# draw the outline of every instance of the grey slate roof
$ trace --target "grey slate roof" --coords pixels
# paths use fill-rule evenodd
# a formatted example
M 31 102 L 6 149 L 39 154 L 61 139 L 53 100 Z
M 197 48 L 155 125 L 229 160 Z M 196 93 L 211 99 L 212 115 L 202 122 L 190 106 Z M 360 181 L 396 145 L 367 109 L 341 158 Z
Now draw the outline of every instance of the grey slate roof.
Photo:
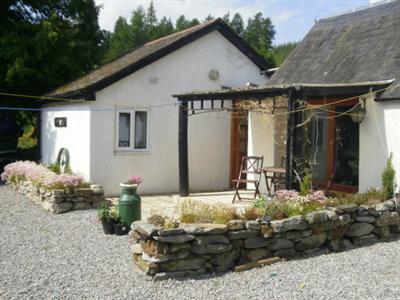
M 395 79 L 391 87 L 381 95 L 381 99 L 395 98 L 400 99 L 400 1 L 394 1 L 358 11 L 318 21 L 270 80 L 267 85 L 312 83 L 323 84 L 365 82 Z
M 149 64 L 199 38 L 213 31 L 218 31 L 241 51 L 260 68 L 260 70 L 266 69 L 268 65 L 264 58 L 259 55 L 246 43 L 220 18 L 213 20 L 167 36 L 158 39 L 147 43 L 133 51 L 107 64 L 76 80 L 66 84 L 47 94 L 47 96 L 68 97 L 80 97 L 101 89 Z

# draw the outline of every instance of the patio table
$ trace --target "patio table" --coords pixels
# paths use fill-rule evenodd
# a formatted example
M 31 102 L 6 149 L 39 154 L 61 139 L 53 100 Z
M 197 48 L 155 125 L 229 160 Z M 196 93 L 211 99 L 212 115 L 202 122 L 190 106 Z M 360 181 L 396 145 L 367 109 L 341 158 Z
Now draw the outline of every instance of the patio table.
M 268 193 L 271 194 L 271 189 L 273 185 L 276 190 L 276 185 L 280 183 L 285 180 L 286 174 L 286 169 L 281 167 L 274 166 L 271 166 L 267 167 L 260 168 L 263 173 L 265 177 L 266 185 Z M 270 179 L 270 185 L 268 182 Z

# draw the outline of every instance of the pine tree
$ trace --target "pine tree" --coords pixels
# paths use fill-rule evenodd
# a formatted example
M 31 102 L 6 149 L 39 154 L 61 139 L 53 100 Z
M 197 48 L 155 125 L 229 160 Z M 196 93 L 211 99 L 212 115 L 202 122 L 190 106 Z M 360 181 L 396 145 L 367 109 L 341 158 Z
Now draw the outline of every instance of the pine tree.
M 234 31 L 240 36 L 243 36 L 244 30 L 244 24 L 242 16 L 238 13 L 235 13 L 230 23 L 229 24 Z

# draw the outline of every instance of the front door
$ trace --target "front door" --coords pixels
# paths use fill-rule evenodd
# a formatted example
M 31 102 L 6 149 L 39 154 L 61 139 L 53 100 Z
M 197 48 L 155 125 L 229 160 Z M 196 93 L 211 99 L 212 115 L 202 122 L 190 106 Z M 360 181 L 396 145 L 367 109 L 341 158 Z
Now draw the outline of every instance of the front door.
M 247 156 L 248 129 L 248 116 L 247 112 L 233 112 L 231 115 L 231 165 L 230 169 L 231 187 L 233 186 L 232 181 L 233 179 L 237 179 L 238 177 L 241 165 L 241 159 L 243 156 Z M 245 186 L 245 185 L 240 188 Z
M 314 181 L 314 185 L 318 188 L 326 189 L 329 185 L 329 189 L 347 192 L 356 192 L 358 188 L 359 141 L 359 125 L 353 122 L 351 119 L 349 110 L 353 107 L 354 103 L 343 105 L 338 105 L 320 108 L 312 111 L 313 115 L 309 132 L 310 143 L 309 161 L 313 171 Z

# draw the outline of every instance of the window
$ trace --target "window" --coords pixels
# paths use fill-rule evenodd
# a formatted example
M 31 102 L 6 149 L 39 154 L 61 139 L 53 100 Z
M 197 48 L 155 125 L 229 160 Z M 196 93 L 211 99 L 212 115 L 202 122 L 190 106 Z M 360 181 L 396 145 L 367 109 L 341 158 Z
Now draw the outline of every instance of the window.
M 117 144 L 117 150 L 148 150 L 148 118 L 147 116 L 148 112 L 143 110 L 118 110 L 117 113 Z

